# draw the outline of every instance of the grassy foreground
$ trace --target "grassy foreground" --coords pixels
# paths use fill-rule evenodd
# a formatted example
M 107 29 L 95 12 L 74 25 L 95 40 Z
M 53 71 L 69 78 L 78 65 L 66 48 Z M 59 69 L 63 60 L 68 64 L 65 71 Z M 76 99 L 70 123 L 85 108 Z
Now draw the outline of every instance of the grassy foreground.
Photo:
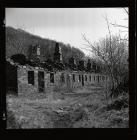
M 116 99 L 112 100 L 105 100 L 105 94 L 102 89 L 93 89 L 89 88 L 84 89 L 80 89 L 80 90 L 73 93 L 62 93 L 62 95 L 58 97 L 54 97 L 54 95 L 58 95 L 58 93 L 51 93 L 51 97 L 47 98 L 41 93 L 37 93 L 29 95 L 25 95 L 18 97 L 11 95 L 7 95 L 7 129 L 20 129 L 43 128 L 128 128 L 129 117 L 128 100 L 128 96 L 122 95 Z

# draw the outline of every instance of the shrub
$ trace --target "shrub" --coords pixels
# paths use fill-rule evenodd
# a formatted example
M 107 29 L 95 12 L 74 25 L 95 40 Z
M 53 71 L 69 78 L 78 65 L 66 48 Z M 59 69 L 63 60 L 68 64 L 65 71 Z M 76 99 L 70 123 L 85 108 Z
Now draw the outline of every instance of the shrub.
M 22 65 L 26 64 L 26 60 L 27 62 L 25 55 L 21 54 L 14 54 L 16 55 L 12 55 L 11 58 L 13 61 L 18 63 Z
M 116 110 L 120 110 L 121 108 L 125 108 L 129 106 L 128 101 L 129 101 L 129 97 L 126 92 L 125 94 L 124 92 L 124 94 L 120 96 L 113 101 L 109 104 L 107 106 L 107 110 L 115 109 Z
M 111 92 L 110 97 L 116 97 L 122 93 L 124 92 L 128 92 L 129 88 L 129 81 L 127 80 L 123 82 L 122 82 L 116 86 L 116 87 L 111 89 Z

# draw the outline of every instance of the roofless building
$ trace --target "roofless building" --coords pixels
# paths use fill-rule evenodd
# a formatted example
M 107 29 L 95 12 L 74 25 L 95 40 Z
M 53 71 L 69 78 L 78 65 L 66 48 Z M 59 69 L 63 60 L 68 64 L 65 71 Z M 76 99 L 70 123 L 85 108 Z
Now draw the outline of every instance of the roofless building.
M 59 70 L 56 68 L 51 71 L 47 69 L 40 67 L 35 67 L 28 65 L 20 65 L 15 63 L 10 60 L 7 60 L 7 76 L 7 90 L 13 90 L 19 95 L 24 94 L 28 94 L 33 93 L 37 94 L 41 92 L 46 95 L 49 96 L 51 92 L 52 91 L 57 89 L 58 88 L 62 89 L 64 91 L 68 91 L 77 88 L 85 86 L 89 86 L 93 84 L 99 84 L 103 86 L 107 83 L 109 79 L 108 80 L 107 76 L 99 73 L 95 73 L 90 71 L 91 69 L 91 64 L 89 59 L 86 67 L 84 61 L 80 61 L 78 66 L 76 66 L 75 59 L 71 58 L 69 62 L 71 65 L 70 69 L 67 69 Z M 54 54 L 54 62 L 56 65 L 62 63 L 62 57 L 61 48 L 57 42 L 56 44 Z M 41 54 L 40 51 L 40 46 L 38 45 L 37 47 L 36 54 L 32 55 L 38 58 L 39 58 Z M 14 72 L 14 76 L 10 79 L 10 73 L 11 73 Z M 73 69 L 76 67 L 78 69 Z M 86 69 L 88 70 L 86 72 L 85 68 Z

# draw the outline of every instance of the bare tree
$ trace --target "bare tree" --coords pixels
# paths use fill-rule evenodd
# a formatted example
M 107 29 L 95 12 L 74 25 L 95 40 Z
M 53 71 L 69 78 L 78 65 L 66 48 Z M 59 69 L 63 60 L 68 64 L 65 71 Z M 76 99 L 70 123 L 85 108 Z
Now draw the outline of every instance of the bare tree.
M 112 35 L 111 31 L 110 30 L 110 25 L 112 25 L 115 27 L 117 27 L 125 29 L 125 32 L 128 32 L 128 26 L 122 25 L 115 23 L 110 23 L 107 17 L 108 16 L 103 17 L 105 18 L 107 25 L 109 35 L 105 38 L 94 44 L 89 41 L 89 38 L 88 40 L 84 34 L 83 37 L 85 41 L 88 44 L 84 44 L 87 46 L 86 49 L 87 50 L 91 52 L 94 56 L 105 64 L 107 72 L 110 77 L 111 81 L 111 89 L 113 89 L 114 89 L 116 85 L 117 85 L 122 81 L 125 74 L 128 70 L 128 61 L 127 63 L 128 55 L 128 35 L 127 33 L 123 39 L 121 36 L 121 30 L 119 30 L 119 35 Z M 124 8 L 123 9 L 127 17 L 127 18 L 123 20 L 128 20 L 128 16 L 129 14 L 128 9 Z M 112 96 L 115 94 L 112 90 Z
M 127 32 L 128 33 L 128 26 L 126 25 L 122 25 L 115 22 L 116 23 L 107 22 L 114 27 L 119 28 L 119 32 L 123 33 L 121 32 Z M 126 18 L 122 19 L 124 20 L 128 20 L 129 13 L 128 9 L 124 8 L 121 9 L 124 11 Z M 127 33 L 124 37 L 125 38 L 119 38 L 122 40 L 128 41 L 128 35 Z
M 119 34 L 119 36 L 115 36 L 111 34 L 109 23 L 107 18 L 106 16 L 106 20 L 109 34 L 110 35 L 96 43 L 92 44 L 89 40 L 89 38 L 88 40 L 84 34 L 83 37 L 85 41 L 88 44 L 84 44 L 87 46 L 86 49 L 93 53 L 101 62 L 105 64 L 107 68 L 107 72 L 110 77 L 111 81 L 111 89 L 114 89 L 116 85 L 118 85 L 121 81 L 122 80 L 121 76 L 123 71 L 122 70 L 122 66 L 123 66 L 125 62 L 124 62 L 125 58 L 126 60 L 128 59 L 123 57 L 128 57 L 127 56 L 127 55 L 125 56 L 126 52 L 127 52 L 126 48 L 127 44 L 127 42 L 123 40 L 122 41 Z M 112 90 L 112 95 L 114 95 L 113 91 Z

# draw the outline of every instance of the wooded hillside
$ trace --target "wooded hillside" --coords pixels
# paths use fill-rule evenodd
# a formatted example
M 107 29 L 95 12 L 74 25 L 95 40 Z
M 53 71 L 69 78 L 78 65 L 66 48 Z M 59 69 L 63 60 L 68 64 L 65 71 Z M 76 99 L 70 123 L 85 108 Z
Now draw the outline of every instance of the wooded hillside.
M 31 45 L 35 44 L 39 44 L 41 47 L 41 59 L 44 60 L 49 59 L 47 58 L 53 59 L 54 49 L 56 41 L 44 38 L 42 38 L 38 36 L 31 34 L 23 30 L 19 29 L 15 29 L 11 27 L 6 27 L 6 56 L 9 57 L 10 57 L 15 54 L 20 54 L 18 53 L 24 54 L 27 58 L 28 56 L 28 51 L 31 46 Z M 76 63 L 77 62 L 83 58 L 85 56 L 83 52 L 80 50 L 69 45 L 70 44 L 65 44 L 61 42 L 59 42 L 61 47 L 62 53 L 63 62 L 66 63 L 67 63 L 69 58 L 72 57 L 73 57 L 76 59 Z M 70 43 L 71 45 L 71 42 Z

